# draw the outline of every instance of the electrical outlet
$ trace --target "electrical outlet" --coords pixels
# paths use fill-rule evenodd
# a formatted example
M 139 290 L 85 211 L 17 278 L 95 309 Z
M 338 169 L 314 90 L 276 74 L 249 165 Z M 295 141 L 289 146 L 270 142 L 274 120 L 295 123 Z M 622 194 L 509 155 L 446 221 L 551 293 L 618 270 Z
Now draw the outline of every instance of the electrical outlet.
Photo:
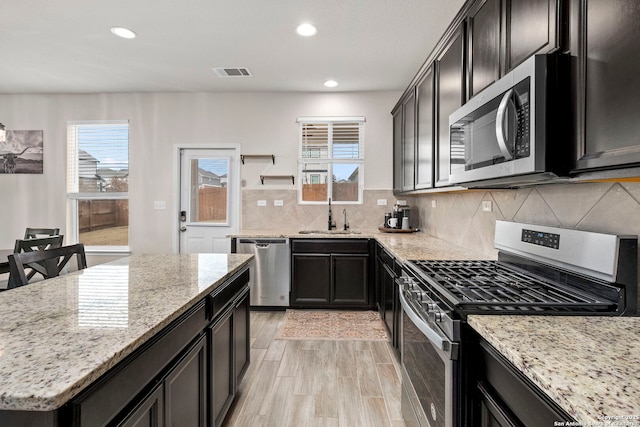
M 257 206 L 261 206 L 262 207 L 267 206 L 267 201 L 265 200 L 258 200 L 257 202 Z
M 437 206 L 437 202 L 436 200 L 432 200 L 431 205 L 432 208 L 436 208 Z
M 274 206 L 283 206 L 283 200 L 274 200 Z
M 485 212 L 491 212 L 492 210 L 492 202 L 490 201 L 482 201 L 482 210 Z
M 380 206 L 386 206 L 387 204 L 387 199 L 378 199 L 377 201 L 377 205 Z
M 154 201 L 154 209 L 157 210 L 162 210 L 166 209 L 166 201 Z
M 404 200 L 398 200 L 397 199 L 396 204 L 402 206 L 406 206 L 407 204 L 408 203 Z

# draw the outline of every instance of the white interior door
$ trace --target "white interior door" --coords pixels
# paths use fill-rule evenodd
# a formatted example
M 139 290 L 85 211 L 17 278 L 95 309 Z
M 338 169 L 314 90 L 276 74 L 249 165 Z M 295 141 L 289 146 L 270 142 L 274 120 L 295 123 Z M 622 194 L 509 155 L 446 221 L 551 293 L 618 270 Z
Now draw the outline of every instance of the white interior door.
M 180 188 L 179 247 L 180 253 L 230 253 L 230 240 L 227 235 L 238 231 L 240 222 L 239 161 L 239 148 L 216 148 L 196 149 L 180 148 Z

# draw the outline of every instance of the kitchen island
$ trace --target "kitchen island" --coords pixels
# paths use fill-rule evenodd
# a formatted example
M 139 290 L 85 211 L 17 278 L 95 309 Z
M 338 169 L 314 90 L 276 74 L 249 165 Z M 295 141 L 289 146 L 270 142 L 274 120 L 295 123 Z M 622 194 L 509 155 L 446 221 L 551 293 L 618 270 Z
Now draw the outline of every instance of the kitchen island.
M 248 292 L 248 266 L 251 256 L 232 254 L 192 254 L 188 255 L 136 255 L 23 287 L 0 293 L 0 425 L 96 425 L 86 421 L 100 411 L 107 421 L 116 416 L 141 393 L 148 391 L 150 383 L 163 379 L 185 348 L 210 339 L 208 330 L 216 315 L 234 309 L 235 299 L 243 292 Z M 217 356 L 206 346 L 202 344 L 201 354 L 211 358 Z M 148 379 L 140 377 L 145 372 L 154 375 Z M 99 411 L 92 411 L 92 406 L 100 407 Z M 124 373 L 125 378 L 119 378 L 117 373 Z M 202 380 L 202 388 L 209 382 Z M 206 361 L 200 360 L 203 369 Z M 106 389 L 110 394 L 100 393 Z

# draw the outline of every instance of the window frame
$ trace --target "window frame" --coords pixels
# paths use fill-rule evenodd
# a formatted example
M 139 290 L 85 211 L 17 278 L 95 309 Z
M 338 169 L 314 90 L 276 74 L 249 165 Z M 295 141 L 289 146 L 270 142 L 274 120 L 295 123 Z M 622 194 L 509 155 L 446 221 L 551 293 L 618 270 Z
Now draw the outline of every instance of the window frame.
M 332 204 L 354 205 L 363 204 L 364 178 L 364 131 L 366 120 L 363 116 L 315 116 L 311 117 L 297 117 L 298 132 L 298 204 L 311 205 L 324 205 L 328 203 L 328 198 L 332 199 Z M 327 125 L 328 129 L 328 135 L 333 135 L 333 128 L 335 124 L 358 123 L 358 158 L 333 157 L 334 153 L 334 141 L 329 136 L 327 141 L 328 147 L 327 146 L 328 153 L 326 158 L 321 158 L 315 151 L 311 151 L 311 156 L 303 158 L 303 130 L 306 124 L 318 124 Z M 358 175 L 358 199 L 351 201 L 341 201 L 333 200 L 333 166 L 337 164 L 353 164 L 357 165 Z M 303 200 L 303 187 L 304 181 L 303 177 L 305 164 L 327 165 L 326 177 L 327 195 L 327 200 L 321 201 L 315 201 Z
M 87 192 L 73 191 L 73 187 L 77 190 L 79 185 L 80 177 L 79 168 L 77 160 L 78 146 L 77 137 L 71 136 L 70 131 L 71 127 L 76 127 L 96 125 L 127 125 L 127 150 L 129 153 L 130 145 L 130 124 L 129 120 L 93 120 L 91 121 L 68 121 L 67 124 L 67 192 L 67 241 L 75 243 L 79 242 L 80 233 L 79 230 L 79 201 L 84 200 L 129 200 L 129 192 Z M 113 245 L 89 246 L 85 245 L 85 252 L 97 254 L 102 253 L 106 254 L 113 253 L 130 253 L 130 249 L 129 245 Z M 130 163 L 128 158 L 127 167 L 129 168 Z M 72 179 L 70 175 L 74 175 Z

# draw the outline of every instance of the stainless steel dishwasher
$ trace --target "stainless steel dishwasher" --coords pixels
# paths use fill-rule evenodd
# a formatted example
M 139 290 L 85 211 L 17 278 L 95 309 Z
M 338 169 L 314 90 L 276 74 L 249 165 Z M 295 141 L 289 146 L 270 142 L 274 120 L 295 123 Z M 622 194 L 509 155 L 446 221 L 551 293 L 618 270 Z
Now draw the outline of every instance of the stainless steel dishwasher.
M 236 249 L 237 253 L 254 254 L 254 261 L 250 266 L 250 306 L 272 307 L 289 306 L 290 279 L 290 251 L 288 238 L 238 238 Z

